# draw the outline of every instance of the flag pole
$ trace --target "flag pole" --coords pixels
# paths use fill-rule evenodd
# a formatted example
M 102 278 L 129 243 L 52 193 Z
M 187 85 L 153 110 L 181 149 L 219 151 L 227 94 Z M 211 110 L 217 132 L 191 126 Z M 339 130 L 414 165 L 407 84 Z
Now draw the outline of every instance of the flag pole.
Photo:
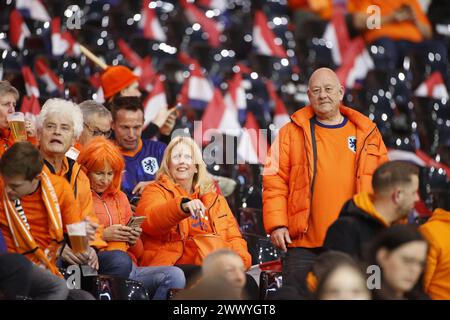
M 84 46 L 80 44 L 80 51 L 87 57 L 101 68 L 105 71 L 108 67 L 108 65 L 95 55 L 88 49 Z

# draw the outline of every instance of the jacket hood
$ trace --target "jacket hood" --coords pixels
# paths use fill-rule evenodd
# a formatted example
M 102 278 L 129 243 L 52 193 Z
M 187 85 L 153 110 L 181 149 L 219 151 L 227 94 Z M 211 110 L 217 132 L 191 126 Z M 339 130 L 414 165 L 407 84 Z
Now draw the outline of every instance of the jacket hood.
M 365 218 L 370 218 L 376 221 L 386 227 L 390 227 L 389 226 L 388 222 L 383 218 L 381 214 L 377 212 L 372 199 L 372 195 L 367 192 L 361 192 L 353 197 L 352 201 L 354 204 L 354 206 L 348 206 L 344 212 L 342 216 L 357 216 Z
M 432 215 L 430 219 L 427 221 L 439 221 L 446 222 L 450 223 L 450 211 L 447 211 L 439 208 L 434 210 Z

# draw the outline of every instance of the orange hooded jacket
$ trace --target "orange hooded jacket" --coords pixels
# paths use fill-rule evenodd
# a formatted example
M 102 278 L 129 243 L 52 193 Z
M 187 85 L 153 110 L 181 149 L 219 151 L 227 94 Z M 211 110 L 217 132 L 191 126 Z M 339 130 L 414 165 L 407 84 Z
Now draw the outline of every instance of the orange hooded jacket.
M 186 242 L 192 228 L 188 220 L 189 215 L 181 210 L 181 201 L 183 197 L 189 197 L 189 195 L 168 177 L 163 175 L 156 181 L 146 187 L 139 202 L 136 212 L 136 216 L 147 216 L 147 220 L 142 224 L 143 232 L 141 236 L 143 244 L 143 254 L 137 258 L 140 266 L 175 265 L 181 258 L 198 256 L 198 254 L 189 251 Z M 237 222 L 224 197 L 214 192 L 211 192 L 199 197 L 207 209 L 207 214 L 213 230 L 227 242 L 228 248 L 237 252 L 242 258 L 247 269 L 251 266 L 251 257 L 247 249 L 247 245 L 240 232 Z M 187 262 L 185 258 L 183 263 L 199 264 L 197 259 Z
M 310 121 L 315 115 L 311 106 L 307 106 L 291 115 L 291 121 L 282 128 L 270 149 L 264 170 L 263 183 L 263 218 L 266 231 L 269 234 L 278 227 L 287 227 L 292 241 L 290 247 L 299 246 L 302 235 L 308 231 L 312 196 L 311 184 L 316 171 L 311 132 Z M 387 160 L 387 151 L 380 134 L 374 122 L 359 112 L 341 104 L 340 111 L 351 122 L 356 126 L 356 170 L 353 174 L 355 182 L 355 194 L 364 191 L 372 191 L 371 182 L 373 173 L 378 166 Z M 323 195 L 323 201 L 333 201 L 332 192 Z M 325 234 L 328 226 L 324 226 L 323 234 Z
M 436 209 L 433 213 L 432 217 L 424 224 L 419 229 L 429 243 L 429 248 L 424 280 L 424 288 L 426 293 L 429 294 L 432 299 L 441 300 L 450 300 L 450 215 L 450 211 L 446 211 L 442 209 Z

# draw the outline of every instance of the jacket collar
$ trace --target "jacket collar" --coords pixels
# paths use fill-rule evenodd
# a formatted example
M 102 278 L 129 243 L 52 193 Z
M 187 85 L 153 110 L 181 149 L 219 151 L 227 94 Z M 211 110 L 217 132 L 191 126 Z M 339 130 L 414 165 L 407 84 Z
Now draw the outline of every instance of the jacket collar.
M 363 134 L 368 134 L 375 128 L 375 123 L 365 116 L 359 112 L 351 108 L 345 106 L 341 104 L 340 109 L 341 114 L 348 118 L 348 120 L 354 124 Z M 310 131 L 310 119 L 315 116 L 313 109 L 310 104 L 297 111 L 290 117 L 292 121 L 299 126 L 304 128 L 307 133 Z
M 434 210 L 432 216 L 428 221 L 440 221 L 449 223 L 450 221 L 450 211 L 447 211 L 443 209 L 438 208 Z

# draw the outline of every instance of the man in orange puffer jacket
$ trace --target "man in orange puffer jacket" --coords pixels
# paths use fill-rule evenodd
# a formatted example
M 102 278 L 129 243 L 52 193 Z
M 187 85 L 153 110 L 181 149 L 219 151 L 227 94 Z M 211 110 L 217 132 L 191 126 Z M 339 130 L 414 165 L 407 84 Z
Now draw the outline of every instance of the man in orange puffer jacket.
M 337 218 L 343 204 L 355 194 L 364 191 L 371 191 L 372 174 L 379 165 L 387 160 L 387 151 L 376 125 L 368 118 L 360 113 L 341 104 L 344 90 L 336 74 L 329 68 L 320 68 L 312 74 L 309 82 L 308 95 L 311 104 L 294 113 L 291 117 L 291 122 L 283 127 L 271 148 L 265 165 L 263 181 L 263 218 L 266 231 L 275 245 L 287 253 L 283 263 L 283 283 L 290 283 L 292 277 L 305 277 L 316 256 L 321 252 L 327 229 Z

